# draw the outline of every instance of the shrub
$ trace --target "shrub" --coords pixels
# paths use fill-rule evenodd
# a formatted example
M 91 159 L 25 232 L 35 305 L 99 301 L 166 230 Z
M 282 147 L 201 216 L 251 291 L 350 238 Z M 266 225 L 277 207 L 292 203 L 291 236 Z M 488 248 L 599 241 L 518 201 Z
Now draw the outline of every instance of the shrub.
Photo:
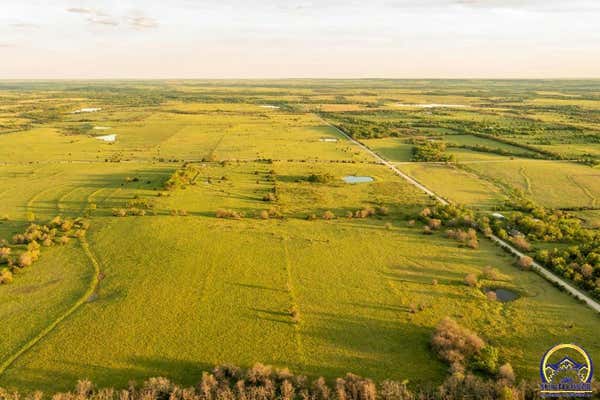
M 312 174 L 308 176 L 307 181 L 314 183 L 327 183 L 332 182 L 335 178 L 336 177 L 329 173 L 324 173 L 326 174 Z
M 263 196 L 262 200 L 266 202 L 272 202 L 277 200 L 275 193 L 271 192 L 268 192 Z
M 118 208 L 120 209 L 113 208 L 112 211 L 112 215 L 115 216 L 119 217 L 123 217 L 127 216 L 127 210 L 123 208 Z
M 498 372 L 498 377 L 502 380 L 506 381 L 509 384 L 514 384 L 515 380 L 515 375 L 512 367 L 510 363 L 506 363 L 499 367 Z
M 0 270 L 0 284 L 7 284 L 12 283 L 13 279 L 13 275 L 11 271 L 7 268 L 4 268 Z
M 261 210 L 259 214 L 259 218 L 264 220 L 269 219 L 269 212 L 266 210 Z
M 531 247 L 530 243 L 526 240 L 524 236 L 519 235 L 511 238 L 510 240 L 515 247 L 522 251 L 530 251 Z
M 215 214 L 216 217 L 219 218 L 240 219 L 243 217 L 243 214 L 237 212 L 232 210 L 224 209 L 218 209 Z
M 23 253 L 18 257 L 18 262 L 17 260 L 18 266 L 22 268 L 31 266 L 33 264 L 34 258 L 33 254 L 28 251 Z
M 433 219 L 429 219 L 427 225 L 428 223 L 429 228 L 430 228 L 433 230 L 437 230 L 441 227 L 442 223 L 443 222 L 439 219 L 435 219 L 431 218 Z
M 499 353 L 497 348 L 489 345 L 487 345 L 481 349 L 479 353 L 475 355 L 471 366 L 474 370 L 478 370 L 488 374 L 495 374 L 498 369 L 498 365 Z
M 7 247 L 0 247 L 0 263 L 6 262 L 8 259 L 11 253 L 11 248 Z
M 324 212 L 322 218 L 325 220 L 330 220 L 335 219 L 335 214 L 332 212 L 328 210 Z
M 432 348 L 439 358 L 448 363 L 458 368 L 464 367 L 466 362 L 480 352 L 485 346 L 485 342 L 476 334 L 468 329 L 461 326 L 451 318 L 445 317 L 437 326 L 432 338 L 431 343 Z
M 474 273 L 469 273 L 471 274 L 467 274 L 464 279 L 465 284 L 466 284 L 471 287 L 476 287 L 478 282 L 478 278 L 477 277 Z
M 381 216 L 385 216 L 389 214 L 389 208 L 385 206 L 378 206 L 377 208 L 376 206 L 375 212 L 376 214 Z
M 485 279 L 492 280 L 498 280 L 499 278 L 499 274 L 498 270 L 490 266 L 486 266 L 483 270 L 483 275 Z
M 465 244 L 468 247 L 472 249 L 477 249 L 479 246 L 479 242 L 476 240 L 478 239 L 468 239 Z
M 532 265 L 533 265 L 533 260 L 531 257 L 527 256 L 521 256 L 518 261 L 518 265 L 521 269 L 526 270 L 530 270 Z

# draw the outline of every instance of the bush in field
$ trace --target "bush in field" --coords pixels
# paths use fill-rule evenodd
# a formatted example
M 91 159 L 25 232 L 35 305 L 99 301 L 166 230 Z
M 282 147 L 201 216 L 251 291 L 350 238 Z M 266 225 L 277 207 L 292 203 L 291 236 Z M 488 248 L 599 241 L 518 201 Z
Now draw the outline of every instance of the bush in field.
M 259 213 L 259 218 L 265 220 L 265 219 L 269 219 L 269 212 L 266 210 L 261 210 Z
M 34 257 L 33 254 L 28 251 L 19 255 L 17 262 L 20 268 L 28 267 L 32 265 L 34 261 Z
M 371 216 L 375 215 L 376 211 L 374 208 L 370 207 L 363 207 L 362 209 L 355 211 L 354 216 L 356 218 L 367 218 Z
M 283 213 L 280 209 L 276 208 L 271 208 L 268 210 L 268 214 L 270 218 L 281 219 L 284 217 Z
M 492 280 L 498 280 L 500 275 L 498 270 L 490 266 L 486 266 L 483 270 L 483 276 L 485 279 Z
M 468 329 L 461 326 L 451 318 L 446 317 L 437 325 L 431 341 L 432 348 L 439 358 L 452 366 L 456 370 L 464 370 L 468 363 L 475 355 L 479 354 L 486 345 L 485 341 L 476 334 Z
M 438 230 L 442 225 L 442 221 L 438 219 L 435 219 L 431 218 L 433 219 L 429 219 L 427 224 L 431 230 Z
M 241 219 L 243 218 L 243 214 L 232 210 L 226 209 L 218 209 L 214 215 L 218 218 L 237 219 Z
M 465 284 L 471 287 L 476 287 L 478 282 L 477 274 L 476 276 L 474 273 L 469 273 L 471 274 L 467 274 L 464 279 Z
M 322 218 L 325 220 L 331 220 L 336 218 L 334 213 L 328 210 L 323 213 Z
M 510 240 L 515 247 L 522 251 L 529 251 L 531 250 L 531 246 L 524 236 L 519 235 L 511 238 Z
M 387 216 L 389 213 L 389 208 L 385 206 L 379 206 L 375 208 L 375 213 L 380 216 Z
M 488 374 L 495 374 L 498 370 L 499 353 L 497 348 L 493 346 L 487 345 L 474 355 L 471 367 L 475 370 L 481 371 Z
M 119 217 L 123 217 L 127 216 L 127 210 L 123 208 L 113 208 L 112 211 L 112 215 L 115 216 Z
M 276 194 L 272 192 L 268 192 L 263 196 L 262 200 L 266 202 L 273 202 L 277 200 Z
M 7 284 L 12 283 L 13 279 L 13 275 L 11 271 L 7 268 L 3 268 L 1 269 L 0 270 L 0 284 Z
M 527 256 L 521 256 L 518 261 L 518 265 L 521 269 L 526 270 L 530 270 L 532 265 L 533 265 L 533 260 L 531 257 Z
M 510 363 L 506 363 L 499 367 L 498 372 L 498 376 L 502 381 L 506 381 L 509 384 L 514 384 L 515 380 L 515 375 L 512 367 Z
M 0 247 L 0 264 L 8 262 L 11 252 L 11 248 L 7 247 Z
M 324 173 L 326 174 L 312 174 L 308 176 L 307 181 L 311 182 L 312 183 L 328 183 L 332 182 L 335 178 L 336 177 L 329 173 Z

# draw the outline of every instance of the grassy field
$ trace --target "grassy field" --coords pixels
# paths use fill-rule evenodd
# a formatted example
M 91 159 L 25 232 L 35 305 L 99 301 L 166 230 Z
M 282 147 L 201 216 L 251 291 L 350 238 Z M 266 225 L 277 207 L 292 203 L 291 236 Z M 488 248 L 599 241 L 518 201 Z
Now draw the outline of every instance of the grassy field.
M 475 119 L 475 110 L 399 110 L 395 102 L 469 104 L 479 110 L 498 96 L 521 90 L 518 82 L 510 90 L 501 83 L 488 85 L 496 91 L 469 98 L 454 93 L 457 84 L 429 82 L 429 95 L 413 83 L 365 82 L 274 81 L 267 83 L 174 81 L 149 83 L 96 84 L 84 90 L 78 82 L 3 84 L 0 93 L 0 239 L 23 231 L 30 221 L 45 222 L 57 215 L 72 217 L 87 215 L 91 226 L 85 238 L 42 250 L 40 261 L 16 275 L 13 284 L 0 285 L 0 363 L 9 358 L 56 321 L 61 321 L 0 374 L 0 387 L 53 390 L 69 389 L 77 379 L 88 378 L 103 386 L 125 386 L 129 380 L 165 375 L 185 384 L 196 384 L 201 370 L 222 362 L 248 366 L 258 361 L 330 379 L 350 371 L 376 379 L 407 379 L 412 383 L 442 382 L 448 370 L 429 350 L 429 340 L 437 322 L 449 315 L 493 343 L 521 378 L 536 379 L 539 359 L 547 348 L 559 342 L 576 342 L 600 360 L 599 319 L 594 313 L 535 274 L 517 269 L 512 259 L 483 239 L 479 249 L 462 248 L 439 233 L 429 236 L 407 222 L 432 201 L 340 135 L 311 111 L 324 111 L 398 123 L 402 112 L 415 119 L 446 118 L 455 112 Z M 524 190 L 543 203 L 558 206 L 591 205 L 599 191 L 596 169 L 575 163 L 515 158 L 463 149 L 450 149 L 472 172 L 448 164 L 408 163 L 412 149 L 403 136 L 364 139 L 364 143 L 437 192 L 455 202 L 488 211 L 503 204 L 507 194 L 494 179 Z M 521 297 L 508 303 L 488 301 L 482 290 L 464 285 L 465 274 L 481 273 L 488 264 L 500 270 L 499 279 L 481 285 L 510 288 Z M 165 191 L 164 182 L 186 162 L 195 168 L 194 180 L 183 187 Z M 125 208 L 131 200 L 152 205 L 145 216 L 113 217 L 113 209 Z M 347 218 L 348 213 L 367 208 L 381 210 L 370 218 Z M 369 176 L 373 182 L 347 185 L 344 176 Z M 215 218 L 220 209 L 245 215 L 240 219 Z M 447 136 L 466 144 L 487 144 L 468 136 Z M 100 112 L 70 114 L 81 107 L 102 107 Z M 116 133 L 115 143 L 105 143 L 94 136 Z M 84 297 L 96 277 L 100 283 L 92 296 Z M 84 303 L 62 320 L 66 312 L 80 300 Z M 450 128 L 436 126 L 436 137 Z M 499 145 L 506 151 L 518 151 L 511 145 Z M 476 86 L 463 81 L 466 92 Z M 322 182 L 311 181 L 311 177 L 325 177 Z M 327 211 L 336 217 L 325 221 Z

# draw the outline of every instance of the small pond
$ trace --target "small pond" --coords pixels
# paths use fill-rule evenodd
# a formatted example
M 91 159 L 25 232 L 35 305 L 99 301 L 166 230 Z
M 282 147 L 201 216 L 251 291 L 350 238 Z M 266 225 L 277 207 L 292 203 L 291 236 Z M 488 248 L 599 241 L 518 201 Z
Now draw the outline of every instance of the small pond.
M 358 176 L 350 175 L 352 176 L 347 176 L 343 177 L 343 180 L 347 183 L 362 183 L 373 182 L 374 180 L 372 177 L 368 176 Z
M 504 302 L 508 302 L 513 301 L 519 298 L 520 296 L 521 295 L 517 292 L 509 289 L 503 288 L 493 288 L 487 287 L 489 288 L 484 288 L 482 289 L 484 293 L 486 293 L 490 291 L 495 292 L 497 301 Z

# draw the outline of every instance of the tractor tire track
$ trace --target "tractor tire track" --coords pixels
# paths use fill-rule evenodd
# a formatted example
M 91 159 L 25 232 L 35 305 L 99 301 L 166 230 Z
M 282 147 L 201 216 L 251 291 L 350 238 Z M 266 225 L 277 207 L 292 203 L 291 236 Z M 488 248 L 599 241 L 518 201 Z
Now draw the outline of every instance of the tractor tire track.
M 286 282 L 286 290 L 289 295 L 289 300 L 293 309 L 297 314 L 296 316 L 291 315 L 290 317 L 294 319 L 293 322 L 294 335 L 297 354 L 301 363 L 306 364 L 306 357 L 300 331 L 300 313 L 297 298 L 293 284 L 292 264 L 291 264 L 287 242 L 287 238 L 283 238 L 283 247 L 285 260 Z
M 574 175 L 567 175 L 568 180 L 571 182 L 581 190 L 590 200 L 590 206 L 592 207 L 596 207 L 597 203 L 597 199 L 591 191 L 584 185 L 580 183 L 576 180 Z
M 526 193 L 530 194 L 528 195 L 533 195 L 531 181 L 527 174 L 526 175 L 525 168 L 520 166 L 519 173 L 524 180 L 525 181 Z
M 93 268 L 93 276 L 84 294 L 67 310 L 34 337 L 31 339 L 16 352 L 0 364 L 0 375 L 4 373 L 14 362 L 30 350 L 53 331 L 59 324 L 65 320 L 81 307 L 96 291 L 100 278 L 100 265 L 98 261 L 91 251 L 88 243 L 85 237 L 81 237 L 79 242 L 85 254 L 89 260 Z

